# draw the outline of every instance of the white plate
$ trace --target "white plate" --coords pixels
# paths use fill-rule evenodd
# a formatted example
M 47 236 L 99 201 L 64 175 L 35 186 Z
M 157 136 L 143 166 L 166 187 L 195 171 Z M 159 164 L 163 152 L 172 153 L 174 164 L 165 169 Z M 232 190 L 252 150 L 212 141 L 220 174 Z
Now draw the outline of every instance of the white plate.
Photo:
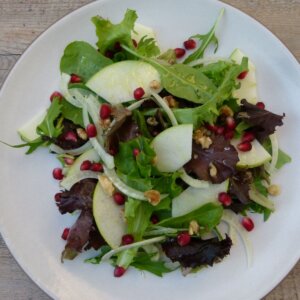
M 13 150 L 0 144 L 1 158 L 0 181 L 1 188 L 0 217 L 1 232 L 11 251 L 21 266 L 37 284 L 53 297 L 59 299 L 100 299 L 104 300 L 121 299 L 194 299 L 259 299 L 273 288 L 288 272 L 296 262 L 300 256 L 299 221 L 300 168 L 299 151 L 300 107 L 299 105 L 300 93 L 299 85 L 300 77 L 299 67 L 295 59 L 278 39 L 253 19 L 233 8 L 220 2 L 204 0 L 200 1 L 164 0 L 141 1 L 131 0 L 97 1 L 76 11 L 65 17 L 42 34 L 27 50 L 12 71 L 2 89 L 0 104 L 1 139 L 13 143 L 19 142 L 16 132 L 17 128 L 48 104 L 49 94 L 58 88 L 59 76 L 59 60 L 66 45 L 73 40 L 86 40 L 93 43 L 96 39 L 90 18 L 97 13 L 119 22 L 127 8 L 136 9 L 141 23 L 151 26 L 157 31 L 159 40 L 164 47 L 175 47 L 192 34 L 207 32 L 216 18 L 220 9 L 225 6 L 226 11 L 218 31 L 220 38 L 220 46 L 218 54 L 228 56 L 235 47 L 243 49 L 257 65 L 260 99 L 266 103 L 268 108 L 278 113 L 286 112 L 285 126 L 279 130 L 281 146 L 293 156 L 293 163 L 283 168 L 274 180 L 282 185 L 282 195 L 275 199 L 277 210 L 268 222 L 263 224 L 260 217 L 257 218 L 255 230 L 250 234 L 254 248 L 254 263 L 251 268 L 247 268 L 244 250 L 240 242 L 233 247 L 231 255 L 223 262 L 194 275 L 183 277 L 177 272 L 167 275 L 163 279 L 131 270 L 121 279 L 115 279 L 112 275 L 112 268 L 108 265 L 96 266 L 82 263 L 84 255 L 71 262 L 60 264 L 60 255 L 65 243 L 59 238 L 63 228 L 72 224 L 74 217 L 60 215 L 53 201 L 53 196 L 58 189 L 57 183 L 51 178 L 51 171 L 58 163 L 44 149 L 31 156 L 24 156 L 22 149 Z

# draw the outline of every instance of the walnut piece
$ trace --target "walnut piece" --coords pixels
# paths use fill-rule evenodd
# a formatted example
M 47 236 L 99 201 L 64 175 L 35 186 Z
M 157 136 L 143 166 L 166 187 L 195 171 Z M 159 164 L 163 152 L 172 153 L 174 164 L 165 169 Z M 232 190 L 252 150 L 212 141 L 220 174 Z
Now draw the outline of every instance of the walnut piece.
M 268 192 L 271 196 L 278 196 L 280 194 L 281 190 L 279 185 L 273 184 L 271 185 L 267 188 Z
M 170 108 L 174 108 L 178 107 L 178 103 L 174 98 L 173 96 L 169 95 L 170 96 L 166 96 L 163 98 L 166 102 Z
M 216 177 L 217 173 L 217 169 L 213 163 L 211 162 L 209 165 L 209 172 L 211 177 Z
M 161 87 L 160 82 L 156 81 L 158 80 L 154 80 L 150 82 L 150 88 L 155 90 L 159 90 Z
M 229 117 L 227 116 L 233 117 L 234 113 L 230 107 L 226 105 L 225 105 L 221 107 L 220 110 L 220 114 L 225 115 L 223 116 Z
M 106 175 L 99 175 L 98 178 L 99 182 L 103 189 L 106 194 L 110 196 L 113 196 L 113 194 L 115 190 L 115 189 L 112 183 Z
M 200 229 L 200 227 L 197 221 L 196 220 L 192 220 L 189 225 L 189 235 L 198 234 Z
M 100 122 L 100 126 L 104 129 L 108 129 L 110 127 L 111 123 L 111 122 L 110 118 L 105 118 L 107 119 L 101 119 Z
M 210 137 L 206 136 L 206 129 L 202 128 L 200 128 L 195 131 L 193 135 L 193 138 L 196 143 L 201 145 L 203 149 L 208 149 L 212 143 L 212 141 Z
M 148 125 L 153 126 L 157 126 L 159 124 L 155 117 L 148 117 L 146 121 Z
M 83 140 L 87 140 L 88 138 L 88 136 L 86 132 L 83 128 L 77 128 L 76 131 L 78 136 Z
M 153 204 L 151 205 L 155 206 L 159 204 L 161 199 L 160 198 L 160 192 L 156 190 L 149 190 L 145 192 L 144 191 L 144 196 L 146 197 L 150 204 Z

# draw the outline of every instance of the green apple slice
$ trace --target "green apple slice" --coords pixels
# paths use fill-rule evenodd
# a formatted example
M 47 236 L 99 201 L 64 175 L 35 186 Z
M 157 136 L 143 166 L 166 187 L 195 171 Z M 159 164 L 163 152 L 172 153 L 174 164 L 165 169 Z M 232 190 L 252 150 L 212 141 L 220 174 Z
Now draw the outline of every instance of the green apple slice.
M 122 238 L 126 231 L 126 224 L 123 217 L 123 207 L 116 204 L 111 196 L 107 195 L 103 190 L 100 184 L 98 183 L 95 189 L 93 197 L 93 213 L 95 220 L 97 226 L 102 236 L 111 248 L 115 249 L 120 246 Z
M 90 89 L 107 101 L 114 105 L 130 101 L 134 99 L 133 92 L 139 87 L 143 88 L 145 92 L 144 97 L 147 97 L 151 95 L 151 90 L 150 85 L 152 81 L 161 82 L 159 72 L 149 64 L 141 61 L 132 61 L 128 60 L 115 63 L 104 68 L 94 75 L 86 84 Z M 161 88 L 155 91 L 160 92 Z
M 192 153 L 192 144 L 193 124 L 184 124 L 171 127 L 165 130 L 155 137 L 151 144 L 154 149 L 156 153 L 157 159 L 156 167 L 162 172 L 174 172 L 182 167 L 186 163 L 191 159 Z
M 210 184 L 208 188 L 201 189 L 199 188 L 190 187 L 183 191 L 179 196 L 175 197 L 172 201 L 172 217 L 177 217 L 188 213 L 196 209 L 209 202 L 216 202 L 218 198 L 218 194 L 222 192 L 227 192 L 229 184 L 229 180 L 225 180 L 225 181 L 219 184 Z
M 133 39 L 137 42 L 139 42 L 142 38 L 142 37 L 146 36 L 147 38 L 151 38 L 155 39 L 156 37 L 155 33 L 153 29 L 147 26 L 137 23 L 135 23 L 134 28 L 134 29 L 131 34 L 132 39 Z
M 246 152 L 241 152 L 243 151 L 238 150 L 237 145 L 242 141 L 238 140 L 232 140 L 231 143 L 237 150 L 238 151 L 239 161 L 237 164 L 237 167 L 244 168 L 254 168 L 264 164 L 272 158 L 271 156 L 260 143 L 256 140 L 255 140 L 251 142 L 252 146 L 251 150 Z
M 32 141 L 38 138 L 39 136 L 36 131 L 37 126 L 43 121 L 48 111 L 44 110 L 42 111 L 36 115 L 30 120 L 28 122 L 18 129 L 18 132 L 22 140 L 28 142 Z
M 243 99 L 245 99 L 250 103 L 254 104 L 258 102 L 257 101 L 258 95 L 257 96 L 256 73 L 255 75 L 256 70 L 255 66 L 251 60 L 249 58 L 248 62 L 248 66 L 249 70 L 247 76 L 243 79 L 237 79 L 237 82 L 241 84 L 239 89 L 233 91 L 233 97 L 237 98 L 239 102 Z M 244 54 L 240 49 L 236 49 L 231 55 L 230 58 L 235 62 L 239 64 L 241 63 L 243 57 L 244 57 L 248 56 Z

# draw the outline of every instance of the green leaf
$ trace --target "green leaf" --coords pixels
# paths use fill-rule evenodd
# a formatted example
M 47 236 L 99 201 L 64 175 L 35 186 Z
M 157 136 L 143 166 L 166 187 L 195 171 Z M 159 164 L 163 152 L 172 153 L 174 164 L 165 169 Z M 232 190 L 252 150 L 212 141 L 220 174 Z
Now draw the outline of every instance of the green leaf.
M 18 148 L 29 147 L 29 148 L 26 153 L 26 154 L 30 154 L 35 151 L 38 147 L 43 146 L 47 144 L 41 137 L 36 138 L 36 139 L 29 142 L 26 141 L 25 143 L 16 145 L 12 145 L 0 140 L 0 144 L 1 143 L 12 148 Z
M 100 263 L 103 256 L 111 250 L 111 247 L 107 245 L 103 245 L 105 246 L 101 246 L 99 250 L 99 254 L 97 256 L 87 259 L 86 258 L 84 262 L 94 264 L 98 264 Z
M 237 137 L 239 137 L 243 134 L 245 130 L 249 129 L 252 126 L 250 125 L 246 122 L 245 121 L 241 121 L 237 126 L 235 130 L 236 131 Z
M 62 115 L 64 118 L 69 120 L 73 122 L 74 124 L 79 125 L 83 128 L 85 127 L 83 121 L 82 114 L 82 110 L 79 108 L 74 106 L 70 103 L 64 99 L 61 102 L 62 107 L 61 108 Z
M 263 179 L 259 177 L 255 177 L 257 178 L 254 178 L 253 183 L 257 191 L 262 194 L 262 195 L 266 197 L 268 196 L 268 192 L 267 188 L 263 185 L 262 181 Z
M 37 132 L 39 135 L 46 136 L 50 138 L 54 138 L 59 136 L 60 135 L 62 131 L 62 126 L 58 123 L 56 126 L 54 123 L 61 113 L 62 106 L 60 102 L 57 98 L 54 98 L 50 106 L 47 111 L 47 113 L 43 121 L 37 127 Z
M 114 48 L 116 42 L 121 43 L 133 49 L 133 43 L 131 37 L 131 31 L 133 30 L 135 22 L 137 18 L 137 13 L 133 10 L 127 9 L 123 20 L 118 24 L 113 24 L 108 20 L 98 16 L 92 18 L 92 21 L 96 27 L 96 32 L 98 39 L 97 45 L 101 53 L 105 54 L 106 50 Z
M 140 131 L 143 136 L 149 139 L 152 139 L 152 136 L 149 131 L 146 123 L 144 115 L 138 110 L 136 109 L 137 110 L 133 110 L 133 118 L 134 120 L 138 125 Z
M 167 51 L 163 53 L 159 56 L 158 55 L 157 59 L 160 60 L 167 62 L 169 64 L 174 64 L 176 61 L 176 55 L 174 49 L 168 49 Z
M 87 43 L 82 41 L 76 41 L 71 43 L 65 48 L 64 53 L 61 59 L 60 64 L 60 72 L 70 74 L 75 74 L 81 77 L 85 82 L 101 69 L 109 65 L 113 62 L 108 58 L 99 53 L 94 47 Z
M 144 270 L 154 274 L 160 277 L 165 273 L 168 273 L 173 271 L 165 266 L 165 262 L 161 261 L 152 261 L 150 255 L 142 252 L 143 253 L 138 253 L 138 255 L 134 257 L 133 261 L 130 265 L 140 270 Z
M 246 210 L 248 210 L 255 213 L 262 214 L 265 222 L 266 221 L 267 221 L 271 215 L 272 213 L 273 212 L 269 209 L 259 204 L 252 201 L 247 205 Z
M 156 42 L 154 38 L 147 38 L 147 36 L 144 36 L 139 42 L 137 47 L 136 50 L 138 54 L 143 56 L 146 57 L 154 57 L 160 54 L 160 50 L 158 46 L 157 47 Z
M 220 13 L 215 23 L 211 29 L 207 34 L 201 35 L 200 34 L 192 36 L 192 38 L 197 38 L 201 43 L 200 47 L 193 53 L 184 60 L 185 65 L 186 64 L 195 60 L 199 59 L 203 57 L 205 51 L 210 44 L 215 44 L 215 52 L 217 51 L 218 45 L 218 40 L 216 36 L 215 35 L 215 31 L 222 17 L 224 12 L 224 8 L 223 8 Z
M 223 209 L 221 205 L 214 203 L 207 203 L 199 208 L 185 215 L 177 217 L 165 219 L 157 224 L 159 226 L 179 228 L 188 228 L 190 221 L 195 220 L 199 223 L 199 225 L 207 230 L 212 230 L 215 226 L 219 224 L 223 213 Z
M 119 177 L 123 182 L 129 186 L 134 188 L 140 191 L 144 192 L 153 188 L 153 186 L 150 178 L 144 178 L 128 175 L 118 172 L 118 175 Z

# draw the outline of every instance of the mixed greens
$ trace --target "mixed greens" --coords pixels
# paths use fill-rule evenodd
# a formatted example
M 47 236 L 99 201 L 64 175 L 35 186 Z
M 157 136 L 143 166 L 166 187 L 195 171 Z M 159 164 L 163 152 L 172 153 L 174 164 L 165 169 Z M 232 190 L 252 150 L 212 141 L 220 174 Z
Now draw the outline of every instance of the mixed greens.
M 130 266 L 159 276 L 180 268 L 186 274 L 217 263 L 230 253 L 232 232 L 237 231 L 247 245 L 246 231 L 251 231 L 255 225 L 249 214 L 254 213 L 262 214 L 266 221 L 275 209 L 274 202 L 268 197 L 279 194 L 279 186 L 271 184 L 271 174 L 290 161 L 290 157 L 279 149 L 275 132 L 276 126 L 281 126 L 284 115 L 277 115 L 265 109 L 264 104 L 258 100 L 256 85 L 255 66 L 241 50 L 237 49 L 227 58 L 217 58 L 210 54 L 212 49 L 216 52 L 218 47 L 216 30 L 225 10 L 220 11 L 219 17 L 209 32 L 192 36 L 184 44 L 185 48 L 170 49 L 162 53 L 152 29 L 137 23 L 136 11 L 128 9 L 122 21 L 117 25 L 99 16 L 92 18 L 98 39 L 96 47 L 83 41 L 74 41 L 66 47 L 60 62 L 61 80 L 60 91 L 52 94 L 50 107 L 21 128 L 18 132 L 24 143 L 15 147 L 29 146 L 27 154 L 34 152 L 38 147 L 49 147 L 51 153 L 55 153 L 62 167 L 53 170 L 53 177 L 60 181 L 61 191 L 55 195 L 56 203 L 61 214 L 79 212 L 75 224 L 64 230 L 62 237 L 66 242 L 61 261 L 75 258 L 81 251 L 93 248 L 99 251 L 98 255 L 85 261 L 94 264 L 108 261 L 115 267 L 114 276 L 121 277 Z M 228 225 L 228 231 L 219 225 L 223 222 Z

